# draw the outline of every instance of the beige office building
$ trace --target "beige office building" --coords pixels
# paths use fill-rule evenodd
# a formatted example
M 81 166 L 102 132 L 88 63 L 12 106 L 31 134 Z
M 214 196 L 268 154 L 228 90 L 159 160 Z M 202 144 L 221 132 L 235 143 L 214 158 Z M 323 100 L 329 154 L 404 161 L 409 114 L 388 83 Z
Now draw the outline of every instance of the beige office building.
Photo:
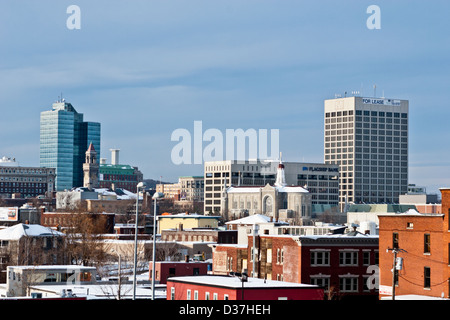
M 200 202 L 204 202 L 204 176 L 183 176 L 179 177 L 180 193 L 180 201 Z
M 346 200 L 350 203 L 398 203 L 400 194 L 407 192 L 408 184 L 408 116 L 409 101 L 405 100 L 380 98 L 368 98 L 354 96 L 350 97 L 324 100 L 324 162 L 328 164 L 336 164 L 340 166 L 339 200 L 342 209 Z

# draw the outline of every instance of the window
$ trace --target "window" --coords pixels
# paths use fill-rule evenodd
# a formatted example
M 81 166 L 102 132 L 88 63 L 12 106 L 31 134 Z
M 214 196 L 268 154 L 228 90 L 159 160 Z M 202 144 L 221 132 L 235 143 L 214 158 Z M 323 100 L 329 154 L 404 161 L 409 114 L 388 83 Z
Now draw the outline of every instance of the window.
M 392 245 L 394 249 L 398 249 L 399 247 L 399 237 L 398 233 L 393 233 L 393 239 L 392 237 L 393 242 Z
M 413 229 L 413 223 L 412 222 L 408 222 L 407 225 L 407 229 Z
M 205 300 L 210 300 L 210 293 L 209 292 L 205 292 Z
M 424 267 L 424 288 L 428 289 L 430 288 L 431 278 L 431 272 L 430 267 Z
M 188 288 L 186 298 L 187 300 L 191 300 L 191 290 L 189 289 Z
M 279 264 L 283 264 L 284 258 L 284 250 L 282 249 L 277 249 L 277 263 Z
M 171 287 L 171 300 L 175 300 L 175 287 Z
M 358 292 L 358 280 L 357 276 L 346 276 L 344 277 L 340 277 L 340 291 L 343 292 Z
M 358 264 L 358 252 L 356 251 L 340 251 L 339 254 L 339 258 L 340 266 L 357 266 Z
M 270 247 L 268 250 L 267 248 L 266 255 L 266 262 L 268 263 L 272 263 L 272 250 Z
M 329 266 L 330 264 L 330 252 L 328 251 L 312 251 L 310 252 L 311 262 L 310 260 L 311 266 Z
M 370 265 L 370 251 L 363 251 L 363 265 L 368 266 Z
M 430 254 L 430 234 L 424 234 L 424 253 L 426 254 Z
M 330 286 L 330 276 L 322 275 L 318 276 L 311 276 L 311 284 L 316 285 L 320 287 L 324 288 L 325 291 L 328 291 Z
M 198 292 L 196 289 L 194 292 L 194 300 L 198 300 Z

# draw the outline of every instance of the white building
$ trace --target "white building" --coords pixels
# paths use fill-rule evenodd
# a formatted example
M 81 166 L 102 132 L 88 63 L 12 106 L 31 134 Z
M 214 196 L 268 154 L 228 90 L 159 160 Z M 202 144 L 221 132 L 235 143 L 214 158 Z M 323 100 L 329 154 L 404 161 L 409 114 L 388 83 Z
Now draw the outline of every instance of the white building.
M 262 187 L 255 186 L 237 187 L 230 187 L 225 189 L 223 202 L 224 200 L 223 213 L 226 220 L 239 218 L 247 215 L 262 214 L 270 217 L 275 221 L 283 221 L 295 225 L 299 225 L 310 224 L 312 216 L 311 203 L 311 195 L 307 189 L 297 186 L 288 186 L 286 182 L 284 164 L 280 161 L 277 169 L 276 180 L 273 186 L 268 184 Z
M 400 194 L 407 192 L 408 184 L 408 114 L 409 102 L 405 100 L 380 98 L 366 98 L 354 96 L 352 97 L 340 98 L 325 100 L 324 105 L 325 112 L 324 127 L 324 162 L 328 164 L 336 164 L 340 166 L 339 195 L 339 201 L 342 209 L 346 201 L 350 203 L 398 203 Z
M 234 187 L 255 186 L 263 187 L 268 184 L 272 185 L 275 183 L 279 160 L 233 161 L 229 160 L 217 161 L 205 162 L 204 167 L 204 178 L 205 182 L 204 187 L 205 192 L 204 201 L 204 210 L 205 214 L 210 213 L 224 215 L 224 210 L 222 198 L 225 185 Z M 306 188 L 311 195 L 312 204 L 327 205 L 338 206 L 338 201 L 339 187 L 338 183 L 339 175 L 339 166 L 334 164 L 291 162 L 283 162 L 284 166 L 286 186 L 300 186 Z

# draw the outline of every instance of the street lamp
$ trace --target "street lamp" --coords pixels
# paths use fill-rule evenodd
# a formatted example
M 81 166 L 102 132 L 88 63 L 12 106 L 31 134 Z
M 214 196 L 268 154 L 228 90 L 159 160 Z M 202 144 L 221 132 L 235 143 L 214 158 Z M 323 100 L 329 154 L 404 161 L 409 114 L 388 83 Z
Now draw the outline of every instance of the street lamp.
M 137 246 L 138 228 L 138 224 L 139 204 L 139 189 L 143 189 L 146 185 L 142 182 L 139 182 L 136 187 L 136 211 L 135 226 L 135 230 L 134 251 L 134 260 L 133 281 L 133 300 L 135 300 L 136 294 L 136 280 L 137 260 Z
M 152 199 L 154 200 L 153 221 L 153 240 L 152 261 L 152 300 L 156 299 L 155 298 L 155 275 L 156 245 L 156 215 L 157 199 L 163 198 L 164 194 L 160 192 L 156 192 L 153 196 Z

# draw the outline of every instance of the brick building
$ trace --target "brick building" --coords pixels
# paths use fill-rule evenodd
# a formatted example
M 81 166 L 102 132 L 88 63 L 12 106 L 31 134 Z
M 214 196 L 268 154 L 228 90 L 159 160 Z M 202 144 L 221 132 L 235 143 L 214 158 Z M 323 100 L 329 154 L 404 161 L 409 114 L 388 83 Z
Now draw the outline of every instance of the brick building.
M 257 250 L 253 251 L 253 236 L 249 235 L 248 240 L 248 246 L 216 245 L 213 252 L 213 274 L 226 274 L 232 272 L 242 272 L 246 270 L 251 275 L 255 264 L 256 277 L 275 280 L 318 285 L 324 288 L 330 298 L 340 298 L 345 296 L 378 297 L 378 292 L 367 287 L 369 277 L 373 274 L 367 271 L 370 266 L 378 265 L 378 236 L 366 235 L 353 231 L 346 234 L 336 235 L 308 236 L 276 235 L 259 235 L 255 240 Z M 254 264 L 252 256 L 256 252 L 256 259 Z
M 41 220 L 40 224 L 43 226 L 56 229 L 63 230 L 72 226 L 73 226 L 76 216 L 80 216 L 82 215 L 88 219 L 87 221 L 91 220 L 98 227 L 97 232 L 100 233 L 107 233 L 111 234 L 114 233 L 114 224 L 115 214 L 111 213 L 81 213 L 59 212 L 42 212 L 41 215 Z
M 155 282 L 161 284 L 166 284 L 169 277 L 191 276 L 206 275 L 211 264 L 210 262 L 198 261 L 156 261 L 155 266 Z M 151 281 L 152 275 L 153 263 L 149 261 L 149 280 Z
M 424 296 L 446 298 L 450 298 L 450 226 L 449 222 L 450 206 L 450 188 L 441 189 L 442 199 L 442 214 L 436 213 L 425 214 L 410 210 L 401 214 L 393 214 L 380 216 L 380 227 L 379 231 L 380 243 L 380 298 L 392 298 L 392 294 L 396 297 L 406 295 Z M 396 270 L 394 278 L 392 272 L 394 261 L 394 252 L 401 262 Z
M 261 279 L 249 277 L 246 281 L 241 281 L 241 277 L 215 276 L 193 276 L 189 277 L 173 277 L 168 279 L 167 284 L 167 300 L 323 300 L 323 289 L 317 286 Z

